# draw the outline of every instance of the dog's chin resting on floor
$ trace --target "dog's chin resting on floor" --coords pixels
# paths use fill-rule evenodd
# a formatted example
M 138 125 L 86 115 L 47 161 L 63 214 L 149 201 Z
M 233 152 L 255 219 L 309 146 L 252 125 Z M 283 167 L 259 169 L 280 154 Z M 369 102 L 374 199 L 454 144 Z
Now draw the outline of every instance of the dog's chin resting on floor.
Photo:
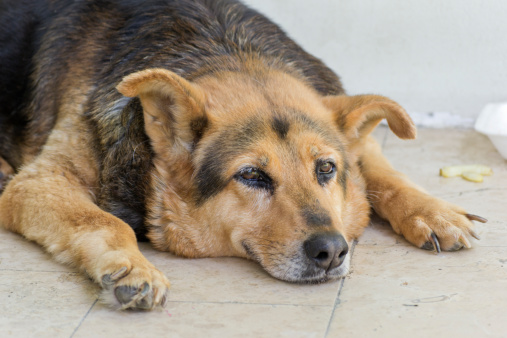
M 260 14 L 234 0 L 108 0 L 104 1 L 38 0 L 6 0 L 0 6 L 0 83 L 4 89 L 0 94 L 0 225 L 40 244 L 59 261 L 79 268 L 103 288 L 102 299 L 111 306 L 124 309 L 151 309 L 165 304 L 168 300 L 169 281 L 138 249 L 137 240 L 149 240 L 155 248 L 187 257 L 237 256 L 257 261 L 273 277 L 293 283 L 318 283 L 346 276 L 350 265 L 350 246 L 368 224 L 371 209 L 390 222 L 394 231 L 419 248 L 441 251 L 471 247 L 469 236 L 476 237 L 471 220 L 486 221 L 456 206 L 433 197 L 392 168 L 369 133 L 385 118 L 392 132 L 404 140 L 416 137 L 416 128 L 403 108 L 391 99 L 376 95 L 347 96 L 336 74 L 288 38 L 280 28 Z

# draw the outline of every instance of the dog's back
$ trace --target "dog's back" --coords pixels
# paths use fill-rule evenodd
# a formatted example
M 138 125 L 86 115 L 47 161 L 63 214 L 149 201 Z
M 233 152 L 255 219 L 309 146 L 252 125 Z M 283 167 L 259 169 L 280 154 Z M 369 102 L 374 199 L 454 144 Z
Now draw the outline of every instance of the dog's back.
M 166 68 L 190 80 L 222 69 L 240 71 L 251 63 L 253 68 L 258 61 L 290 73 L 310 84 L 323 95 L 339 94 L 343 92 L 338 77 L 321 62 L 301 49 L 277 26 L 260 14 L 233 0 L 149 0 L 145 1 L 117 0 L 92 1 L 48 0 L 24 1 L 8 0 L 1 6 L 0 53 L 0 87 L 9 89 L 0 93 L 0 154 L 15 170 L 30 161 L 41 149 L 58 118 L 65 114 L 77 114 L 83 116 L 95 138 L 95 152 L 100 169 L 102 186 L 98 201 L 102 208 L 123 219 L 141 235 L 145 211 L 146 175 L 150 168 L 151 156 L 150 147 L 143 130 L 142 112 L 139 103 L 122 96 L 115 87 L 125 75 L 147 68 Z M 138 161 L 133 161 L 129 151 L 135 148 Z
M 233 0 L 150 0 L 146 1 L 116 0 L 103 1 L 39 0 L 29 1 L 7 0 L 0 5 L 0 88 L 0 128 L 4 131 L 0 137 L 0 154 L 16 168 L 24 162 L 21 153 L 35 154 L 43 143 L 48 132 L 54 125 L 58 104 L 69 88 L 76 88 L 76 82 L 86 94 L 87 111 L 92 115 L 105 113 L 103 104 L 97 105 L 105 97 L 119 99 L 114 88 L 123 76 L 141 69 L 159 67 L 169 69 L 186 78 L 191 79 L 208 71 L 212 72 L 221 58 L 220 64 L 233 68 L 244 56 L 257 55 L 269 62 L 296 72 L 323 94 L 338 94 L 342 92 L 338 77 L 318 60 L 305 52 L 291 40 L 274 24 L 258 13 Z

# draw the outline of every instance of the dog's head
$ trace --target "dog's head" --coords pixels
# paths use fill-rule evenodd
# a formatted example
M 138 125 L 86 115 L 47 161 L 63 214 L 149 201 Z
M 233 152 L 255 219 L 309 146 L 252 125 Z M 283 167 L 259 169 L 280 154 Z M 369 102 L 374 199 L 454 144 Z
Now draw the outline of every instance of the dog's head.
M 143 107 L 146 133 L 150 137 L 155 156 L 148 210 L 149 237 L 156 247 L 189 257 L 218 256 L 239 256 L 257 260 L 271 275 L 284 280 L 298 282 L 318 282 L 344 276 L 348 270 L 350 244 L 368 223 L 369 207 L 358 163 L 362 141 L 382 118 L 386 118 L 392 130 L 403 139 L 416 136 L 414 126 L 404 110 L 391 100 L 378 96 L 343 96 L 323 97 L 302 81 L 282 72 L 225 72 L 202 77 L 192 83 L 167 70 L 153 69 L 133 74 L 125 78 L 117 88 L 126 96 L 139 97 Z

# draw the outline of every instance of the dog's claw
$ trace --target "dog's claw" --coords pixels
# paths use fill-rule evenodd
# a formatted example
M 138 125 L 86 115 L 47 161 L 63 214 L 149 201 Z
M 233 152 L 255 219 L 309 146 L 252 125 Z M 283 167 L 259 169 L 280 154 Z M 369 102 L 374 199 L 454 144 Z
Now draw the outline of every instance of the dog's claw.
M 468 249 L 472 247 L 469 241 L 466 237 L 462 235 L 462 236 L 459 237 L 458 241 L 463 244 L 464 247 L 468 248 Z
M 476 239 L 479 240 L 481 239 L 479 235 L 472 230 L 469 230 L 470 235 Z
M 465 215 L 469 220 L 473 221 L 477 221 L 483 223 L 489 222 L 488 221 L 488 220 L 482 217 L 475 215 L 471 214 L 467 214 Z
M 441 253 L 440 244 L 436 235 L 432 231 L 430 238 L 430 239 L 433 243 L 435 249 L 437 253 Z
M 102 283 L 105 287 L 109 287 L 113 285 L 117 280 L 121 279 L 125 275 L 127 271 L 127 267 L 122 267 L 121 269 L 116 272 L 111 274 L 105 275 L 102 278 Z

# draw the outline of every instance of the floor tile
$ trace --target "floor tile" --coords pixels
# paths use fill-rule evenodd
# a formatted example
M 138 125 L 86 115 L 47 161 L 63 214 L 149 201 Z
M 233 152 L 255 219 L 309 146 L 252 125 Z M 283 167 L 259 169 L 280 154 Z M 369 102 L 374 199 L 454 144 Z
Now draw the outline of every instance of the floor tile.
M 472 192 L 485 189 L 492 191 L 504 191 L 507 187 L 507 161 L 501 158 L 487 137 L 470 130 L 446 130 L 420 129 L 418 139 L 405 141 L 398 139 L 389 131 L 383 150 L 384 154 L 391 162 L 395 168 L 405 174 L 429 192 L 438 196 L 448 194 L 465 191 Z M 490 166 L 494 172 L 493 176 L 486 176 L 483 183 L 477 183 L 466 181 L 459 177 L 451 178 L 444 178 L 438 175 L 441 167 L 459 164 L 482 164 Z
M 397 337 L 417 337 L 457 335 L 467 337 L 502 337 L 507 331 L 505 316 L 507 301 L 507 214 L 504 207 L 507 196 L 507 161 L 503 160 L 485 137 L 469 130 L 419 130 L 419 139 L 414 141 L 400 141 L 383 126 L 373 132 L 392 164 L 436 196 L 462 206 L 468 211 L 490 219 L 487 224 L 477 224 L 477 231 L 482 239 L 473 243 L 472 249 L 438 255 L 415 248 L 393 232 L 386 222 L 376 218 L 355 246 L 352 262 L 352 272 L 345 280 L 317 285 L 296 285 L 273 279 L 255 262 L 234 258 L 200 259 L 185 259 L 155 250 L 145 243 L 140 244 L 141 252 L 168 276 L 172 284 L 168 308 L 151 312 L 115 312 L 95 302 L 100 288 L 74 270 L 55 262 L 36 244 L 26 241 L 20 236 L 0 229 L 0 337 L 132 337 L 136 336 L 205 337 L 365 337 L 374 336 Z M 491 166 L 495 174 L 479 185 L 458 178 L 444 179 L 437 174 L 442 165 L 479 163 Z
M 462 301 L 456 302 L 451 294 L 450 300 L 441 295 L 427 299 L 435 303 L 419 303 L 417 307 L 411 304 L 395 304 L 391 301 L 376 302 L 373 307 L 371 301 L 359 301 L 345 310 L 335 312 L 336 316 L 326 337 L 449 337 L 504 337 L 507 330 L 505 322 L 505 314 L 497 308 L 489 306 L 483 302 L 478 304 L 472 302 Z
M 145 312 L 113 312 L 106 308 L 96 305 L 79 328 L 74 337 L 123 337 L 123 338 L 144 336 L 157 337 L 247 337 L 323 337 L 332 308 L 328 306 L 320 307 L 308 306 L 234 304 L 178 302 L 170 302 L 166 309 L 149 313 Z
M 365 230 L 363 234 L 359 238 L 357 245 L 386 245 L 405 244 L 409 244 L 401 235 L 397 235 L 392 229 L 391 225 L 387 221 L 380 219 L 377 215 L 372 215 L 372 219 L 369 226 Z
M 386 246 L 372 246 L 364 245 L 355 247 L 352 273 L 346 281 L 340 296 L 340 304 L 336 307 L 328 336 L 333 337 L 350 334 L 357 336 L 368 336 L 375 334 L 381 336 L 400 337 L 409 334 L 416 337 L 458 335 L 467 337 L 491 335 L 496 336 L 507 332 L 507 323 L 504 316 L 500 315 L 507 304 L 507 248 L 478 247 L 460 252 L 435 254 L 404 245 Z
M 17 271 L 0 271 L 0 337 L 70 337 L 76 327 L 95 301 L 98 289 L 85 277 L 76 273 Z

